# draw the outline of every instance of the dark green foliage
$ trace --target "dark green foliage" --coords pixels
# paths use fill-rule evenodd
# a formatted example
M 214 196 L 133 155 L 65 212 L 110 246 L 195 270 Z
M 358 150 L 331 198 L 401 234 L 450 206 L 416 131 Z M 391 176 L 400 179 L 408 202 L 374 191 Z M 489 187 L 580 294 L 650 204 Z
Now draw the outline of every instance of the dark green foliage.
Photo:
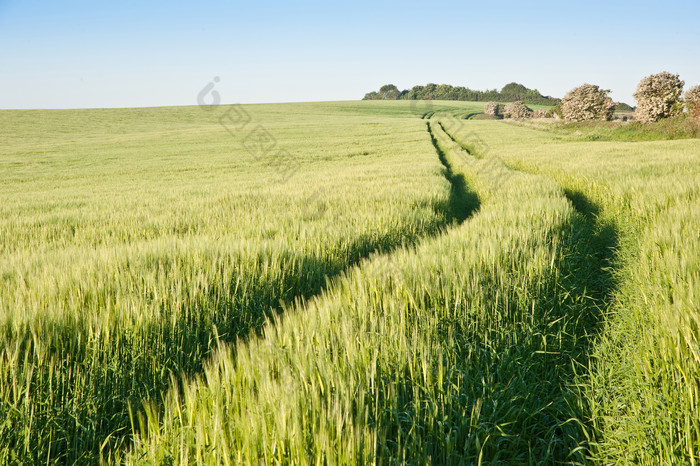
M 529 89 L 522 84 L 514 83 L 507 84 L 500 92 L 496 89 L 483 91 L 473 90 L 466 87 L 429 83 L 423 86 L 419 85 L 415 86 L 408 90 L 399 91 L 394 85 L 385 85 L 377 92 L 371 92 L 365 95 L 363 100 L 443 100 L 474 101 L 478 102 L 485 101 L 510 102 L 519 100 L 529 104 L 556 105 L 561 100 L 548 96 L 543 96 L 535 89 Z
M 395 85 L 391 84 L 383 85 L 378 92 L 371 92 L 365 95 L 364 100 L 397 100 L 401 93 Z
M 559 102 L 548 111 L 549 115 L 548 116 L 552 117 L 556 116 L 561 119 L 563 119 L 562 106 L 561 102 Z
M 621 103 L 617 103 L 617 105 L 616 110 L 619 111 L 623 112 L 634 111 L 635 108 L 626 103 L 620 102 Z
M 522 101 L 527 103 L 552 104 L 558 103 L 559 99 L 554 99 L 550 97 L 544 97 L 535 89 L 529 89 L 523 85 L 513 82 L 503 87 L 500 93 L 503 101 Z

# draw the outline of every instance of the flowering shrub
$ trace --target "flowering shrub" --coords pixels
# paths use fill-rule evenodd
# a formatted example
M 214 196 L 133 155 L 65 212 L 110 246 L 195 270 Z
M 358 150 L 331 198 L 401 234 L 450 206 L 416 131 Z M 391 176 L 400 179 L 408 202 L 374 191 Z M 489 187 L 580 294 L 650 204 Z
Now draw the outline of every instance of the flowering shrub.
M 685 94 L 685 98 L 686 106 L 690 114 L 696 118 L 700 118 L 700 86 L 694 86 L 689 89 Z
M 507 118 L 512 118 L 516 119 L 529 118 L 532 116 L 532 110 L 530 109 L 520 101 L 519 101 L 509 103 L 504 106 L 504 116 Z
M 498 114 L 499 104 L 496 102 L 487 102 L 485 105 L 484 109 L 484 113 L 487 115 L 497 116 Z
M 608 90 L 600 89 L 598 85 L 585 84 L 568 92 L 562 100 L 562 104 L 561 109 L 563 118 L 570 121 L 603 120 L 611 120 L 615 110 L 615 105 L 611 98 L 607 96 Z
M 635 112 L 635 116 L 639 121 L 648 123 L 682 113 L 683 104 L 680 98 L 684 82 L 679 79 L 679 75 L 663 72 L 646 77 L 640 82 L 634 95 L 637 105 Z

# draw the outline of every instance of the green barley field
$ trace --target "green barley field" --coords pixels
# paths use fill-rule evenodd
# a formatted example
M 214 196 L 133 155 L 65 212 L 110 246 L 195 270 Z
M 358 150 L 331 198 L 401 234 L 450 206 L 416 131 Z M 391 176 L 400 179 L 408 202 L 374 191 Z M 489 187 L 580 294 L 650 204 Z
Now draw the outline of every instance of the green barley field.
M 0 464 L 417 464 L 700 464 L 700 139 L 625 141 L 508 122 L 470 119 L 483 111 L 483 103 L 457 102 L 345 102 L 133 109 L 0 111 Z

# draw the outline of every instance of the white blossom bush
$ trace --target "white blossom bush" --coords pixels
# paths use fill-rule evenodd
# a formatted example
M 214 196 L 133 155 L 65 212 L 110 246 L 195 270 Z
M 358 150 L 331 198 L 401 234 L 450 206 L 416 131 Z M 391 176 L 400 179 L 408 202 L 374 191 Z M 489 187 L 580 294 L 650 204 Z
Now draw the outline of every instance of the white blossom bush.
M 663 72 L 646 77 L 640 82 L 634 95 L 637 105 L 635 112 L 636 119 L 644 123 L 655 122 L 662 118 L 666 118 L 681 113 L 683 108 L 681 97 L 684 81 L 680 80 L 678 74 L 672 74 L 667 72 Z
M 533 112 L 524 104 L 520 101 L 517 101 L 506 104 L 503 111 L 505 118 L 522 119 L 531 117 Z
M 606 95 L 610 90 L 602 90 L 599 86 L 590 84 L 584 84 L 568 92 L 562 100 L 561 111 L 564 119 L 570 121 L 604 120 L 608 121 L 612 119 L 616 106 L 612 99 Z
M 484 113 L 487 115 L 496 116 L 498 115 L 499 104 L 496 102 L 487 102 L 485 105 L 484 109 Z
M 690 88 L 685 94 L 685 100 L 688 111 L 691 115 L 697 118 L 700 118 L 700 85 Z

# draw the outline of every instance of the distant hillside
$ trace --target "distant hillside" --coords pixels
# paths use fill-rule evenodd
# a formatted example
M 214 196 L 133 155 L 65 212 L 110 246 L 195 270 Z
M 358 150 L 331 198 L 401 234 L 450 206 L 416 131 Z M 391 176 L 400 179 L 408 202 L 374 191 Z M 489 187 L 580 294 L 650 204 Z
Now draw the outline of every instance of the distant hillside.
M 617 106 L 616 111 L 621 112 L 630 112 L 635 110 L 635 107 L 633 107 L 625 103 L 621 102 L 617 104 Z
M 379 90 L 367 93 L 362 100 L 447 100 L 470 101 L 492 101 L 503 102 L 520 100 L 531 104 L 556 105 L 561 99 L 541 95 L 536 89 L 530 89 L 521 84 L 513 82 L 505 86 L 499 91 L 495 89 L 484 91 L 472 90 L 465 87 L 430 83 L 424 86 L 418 85 L 408 90 L 401 91 L 393 84 L 384 85 Z

